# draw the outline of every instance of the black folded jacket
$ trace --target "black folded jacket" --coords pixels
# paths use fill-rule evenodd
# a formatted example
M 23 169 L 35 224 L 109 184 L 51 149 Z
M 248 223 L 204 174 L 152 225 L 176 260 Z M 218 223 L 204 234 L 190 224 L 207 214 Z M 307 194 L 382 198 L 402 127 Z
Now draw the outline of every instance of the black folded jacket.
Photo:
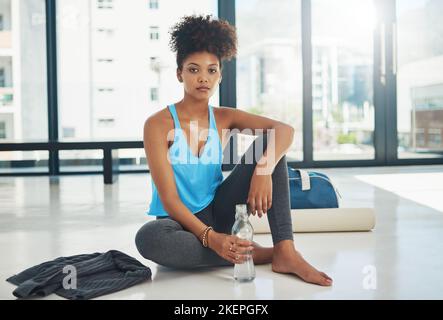
M 62 257 L 35 266 L 5 280 L 18 286 L 13 292 L 13 295 L 19 298 L 28 298 L 34 296 L 38 296 L 42 297 L 54 293 L 62 297 L 69 299 L 78 299 L 85 300 L 122 290 L 147 280 L 151 279 L 151 270 L 135 259 L 121 252 L 114 250 L 103 253 L 84 254 L 67 257 Z M 70 288 L 74 282 L 65 280 L 76 274 L 76 288 Z M 75 273 L 71 272 L 75 269 Z

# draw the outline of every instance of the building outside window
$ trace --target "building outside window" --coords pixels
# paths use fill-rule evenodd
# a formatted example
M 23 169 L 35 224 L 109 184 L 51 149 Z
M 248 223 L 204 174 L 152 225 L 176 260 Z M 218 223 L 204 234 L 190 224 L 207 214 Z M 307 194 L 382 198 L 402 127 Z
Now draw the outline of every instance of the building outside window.
M 6 0 L 0 0 L 0 138 L 15 142 L 48 141 L 47 69 L 45 11 L 45 0 L 28 0 L 24 1 Z M 30 166 L 32 172 L 47 172 L 48 151 L 5 151 L 0 153 L 0 172 L 20 172 L 29 171 Z M 26 167 L 12 167 L 11 163 L 24 163 Z
M 113 0 L 97 0 L 97 8 L 100 9 L 113 9 L 114 5 Z
M 150 40 L 159 40 L 159 27 L 155 26 L 151 26 L 150 29 Z
M 150 93 L 150 97 L 152 102 L 157 101 L 158 101 L 158 88 L 151 88 Z
M 4 122 L 0 122 L 0 139 L 6 139 L 6 123 Z
M 149 8 L 154 10 L 159 9 L 159 1 L 157 0 L 149 0 Z
M 5 75 L 5 70 L 4 68 L 0 68 L 0 87 L 2 87 L 2 88 L 6 86 Z

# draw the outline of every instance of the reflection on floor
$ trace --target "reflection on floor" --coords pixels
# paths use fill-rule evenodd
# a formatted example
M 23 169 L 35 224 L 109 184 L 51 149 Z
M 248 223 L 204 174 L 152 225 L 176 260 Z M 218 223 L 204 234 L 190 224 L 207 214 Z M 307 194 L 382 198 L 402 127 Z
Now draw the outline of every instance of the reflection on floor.
M 227 267 L 188 272 L 168 269 L 143 259 L 138 253 L 134 245 L 134 236 L 137 230 L 151 218 L 144 215 L 150 196 L 150 176 L 145 174 L 121 175 L 118 184 L 104 187 L 101 175 L 87 176 L 70 176 L 52 179 L 46 177 L 12 178 L 0 178 L 0 248 L 2 255 L 0 266 L 0 277 L 3 279 L 28 267 L 57 257 L 82 253 L 103 252 L 112 249 L 120 250 L 137 258 L 153 270 L 153 280 L 117 293 L 105 296 L 100 299 L 335 299 L 443 299 L 443 282 L 439 281 L 443 267 L 443 166 L 362 168 L 315 170 L 329 174 L 343 195 L 342 207 L 374 207 L 377 215 L 376 230 L 366 233 L 341 233 L 295 234 L 295 245 L 312 264 L 332 276 L 334 280 L 334 287 L 324 288 L 305 283 L 292 276 L 273 273 L 270 265 L 256 267 L 257 278 L 253 283 L 237 285 L 232 278 L 233 268 Z M 0 299 L 14 299 L 11 293 L 15 287 L 2 280 L 0 284 Z M 272 245 L 270 235 L 258 235 L 255 240 L 263 245 Z M 61 299 L 54 294 L 45 299 Z

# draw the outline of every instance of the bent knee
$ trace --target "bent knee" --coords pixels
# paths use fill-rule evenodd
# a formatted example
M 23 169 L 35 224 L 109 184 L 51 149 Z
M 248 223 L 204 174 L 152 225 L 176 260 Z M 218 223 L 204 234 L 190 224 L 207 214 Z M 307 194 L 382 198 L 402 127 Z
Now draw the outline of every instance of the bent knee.
M 155 243 L 158 243 L 163 227 L 157 222 L 161 222 L 159 220 L 155 220 L 147 223 L 142 226 L 138 231 L 135 238 L 135 243 L 138 250 L 141 255 L 145 258 L 151 260 L 152 255 L 155 253 L 156 248 Z
M 160 245 L 165 242 L 165 237 L 168 237 L 170 232 L 178 230 L 181 226 L 176 222 L 169 219 L 163 219 L 161 220 L 154 220 L 147 223 L 140 228 L 137 233 L 135 237 L 135 242 L 137 249 L 142 256 L 146 259 L 156 262 L 159 258 L 164 253 Z

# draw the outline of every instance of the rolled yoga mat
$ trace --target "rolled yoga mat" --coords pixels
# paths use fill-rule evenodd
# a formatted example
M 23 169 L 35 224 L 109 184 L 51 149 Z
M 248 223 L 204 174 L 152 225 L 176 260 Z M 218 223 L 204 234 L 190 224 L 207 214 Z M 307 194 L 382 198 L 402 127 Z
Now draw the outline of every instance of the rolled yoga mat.
M 293 227 L 293 232 L 328 232 L 371 231 L 375 226 L 375 213 L 373 209 L 369 208 L 333 208 L 329 209 L 295 209 L 291 210 L 292 223 Z M 270 233 L 269 223 L 266 214 L 260 218 L 256 215 L 250 215 L 249 219 L 254 229 L 254 234 L 266 233 Z

